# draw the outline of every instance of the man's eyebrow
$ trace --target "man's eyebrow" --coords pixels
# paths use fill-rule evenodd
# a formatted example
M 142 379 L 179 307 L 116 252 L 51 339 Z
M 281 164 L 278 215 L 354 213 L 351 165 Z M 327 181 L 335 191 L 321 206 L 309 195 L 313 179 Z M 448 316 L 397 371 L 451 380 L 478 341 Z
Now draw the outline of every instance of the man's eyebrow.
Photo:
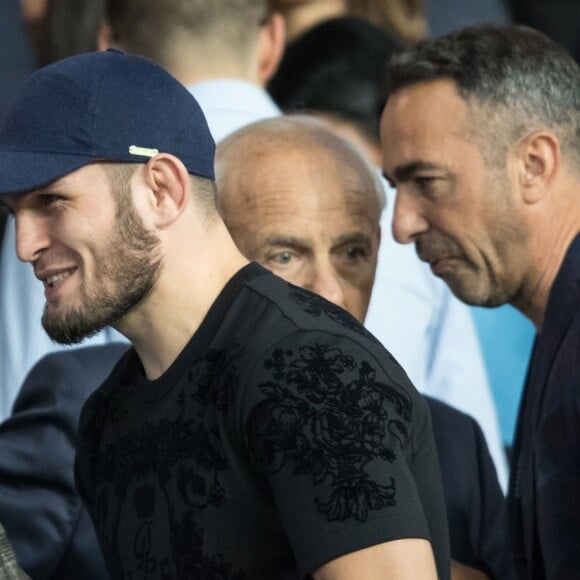
M 362 244 L 369 244 L 371 239 L 370 235 L 360 232 L 344 233 L 333 239 L 333 245 L 341 245 L 357 243 Z
M 271 246 L 278 247 L 290 246 L 293 247 L 301 247 L 305 248 L 310 246 L 306 238 L 296 237 L 298 236 L 286 235 L 281 234 L 279 235 L 271 235 L 266 239 L 266 243 Z
M 432 171 L 434 170 L 439 171 L 443 170 L 448 173 L 446 169 L 440 165 L 424 161 L 417 160 L 415 161 L 411 161 L 395 168 L 394 173 L 394 180 L 397 182 L 402 182 L 409 181 L 418 171 Z M 383 175 L 392 186 L 393 181 L 385 172 Z
M 57 181 L 55 181 L 48 184 L 39 187 L 26 193 L 29 194 L 41 195 L 48 194 L 58 194 L 64 192 L 65 188 L 62 184 Z

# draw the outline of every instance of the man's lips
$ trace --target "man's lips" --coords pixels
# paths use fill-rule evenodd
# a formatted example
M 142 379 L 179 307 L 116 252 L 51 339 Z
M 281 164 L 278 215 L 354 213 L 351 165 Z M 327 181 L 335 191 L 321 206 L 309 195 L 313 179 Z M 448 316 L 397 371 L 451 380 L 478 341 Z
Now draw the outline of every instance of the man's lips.
M 457 259 L 456 257 L 452 256 L 447 256 L 443 257 L 433 258 L 426 260 L 430 267 L 433 274 L 438 275 L 442 274 L 449 269 L 450 263 Z
M 42 281 L 45 287 L 51 288 L 56 286 L 71 275 L 76 271 L 77 267 L 69 267 L 71 268 L 47 269 L 35 272 L 35 276 L 41 281 Z

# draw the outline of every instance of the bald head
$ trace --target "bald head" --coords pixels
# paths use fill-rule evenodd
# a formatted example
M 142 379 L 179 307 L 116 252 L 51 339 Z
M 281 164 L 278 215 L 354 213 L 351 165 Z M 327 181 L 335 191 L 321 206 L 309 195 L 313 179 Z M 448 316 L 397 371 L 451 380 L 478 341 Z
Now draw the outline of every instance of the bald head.
M 353 146 L 328 130 L 323 123 L 306 116 L 271 119 L 250 125 L 236 132 L 219 144 L 216 157 L 216 177 L 218 189 L 218 208 L 238 247 L 249 258 L 257 261 L 289 281 L 319 294 L 345 308 L 362 321 L 366 313 L 374 279 L 380 234 L 379 221 L 384 202 L 384 193 L 380 179 L 375 170 Z

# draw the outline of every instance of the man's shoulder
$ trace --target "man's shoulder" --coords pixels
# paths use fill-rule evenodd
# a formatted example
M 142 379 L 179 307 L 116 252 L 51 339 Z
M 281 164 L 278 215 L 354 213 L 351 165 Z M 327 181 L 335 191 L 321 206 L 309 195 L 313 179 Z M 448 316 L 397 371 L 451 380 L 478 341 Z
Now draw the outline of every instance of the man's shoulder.
M 104 381 L 127 348 L 126 344 L 112 344 L 62 350 L 45 355 L 31 370 L 25 380 L 14 405 L 14 412 L 37 405 L 46 397 L 55 404 L 59 401 L 66 402 L 67 407 L 79 405 Z
M 313 330 L 335 334 L 347 334 L 354 338 L 361 338 L 379 345 L 377 340 L 360 322 L 344 309 L 316 294 L 287 282 L 274 275 L 254 278 L 248 285 L 249 290 L 268 304 L 270 308 L 277 312 L 279 317 L 287 322 L 294 331 L 308 331 Z
M 41 370 L 47 366 L 55 366 L 62 367 L 64 370 L 72 368 L 71 365 L 76 365 L 93 367 L 98 365 L 104 367 L 118 361 L 121 356 L 128 348 L 128 344 L 118 343 L 107 343 L 109 344 L 87 346 L 61 350 L 46 355 L 35 365 L 34 369 Z

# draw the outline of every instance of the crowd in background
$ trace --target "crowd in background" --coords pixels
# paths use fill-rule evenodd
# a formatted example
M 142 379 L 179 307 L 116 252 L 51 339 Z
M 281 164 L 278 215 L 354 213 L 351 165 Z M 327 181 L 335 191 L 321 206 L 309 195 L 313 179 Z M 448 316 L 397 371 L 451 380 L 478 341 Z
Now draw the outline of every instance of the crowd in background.
M 115 12 L 115 1 L 77 0 L 5 0 L 0 10 L 0 69 L 3 81 L 0 93 L 0 121 L 31 71 L 71 55 L 112 47 L 142 54 L 158 62 L 191 91 L 208 117 L 209 129 L 217 143 L 250 122 L 287 113 L 305 113 L 329 124 L 333 132 L 355 143 L 371 165 L 381 166 L 380 120 L 388 89 L 382 71 L 390 55 L 423 39 L 479 23 L 523 23 L 542 30 L 580 60 L 580 10 L 573 0 L 550 2 L 425 0 L 318 2 L 295 0 L 271 0 L 270 10 L 283 18 L 273 21 L 268 38 L 274 55 L 261 61 L 248 78 L 262 90 L 263 108 L 251 118 L 221 120 L 215 111 L 229 106 L 205 81 L 212 78 L 211 66 L 201 75 L 189 74 L 170 51 L 148 54 L 150 30 L 133 29 L 134 17 Z M 348 305 L 341 304 L 372 331 L 394 354 L 421 393 L 459 409 L 478 421 L 483 431 L 483 460 L 497 476 L 497 487 L 507 491 L 507 462 L 513 439 L 516 415 L 535 333 L 533 325 L 509 304 L 496 309 L 467 308 L 452 296 L 445 285 L 418 272 L 409 275 L 411 248 L 400 249 L 392 242 L 389 224 L 393 217 L 394 192 L 387 189 L 382 221 L 382 238 L 372 296 L 359 317 Z M 44 336 L 39 321 L 42 311 L 42 299 L 32 296 L 34 280 L 29 265 L 17 265 L 13 253 L 14 223 L 1 214 L 0 218 L 0 418 L 8 422 L 0 429 L 0 453 L 4 436 L 11 443 L 11 412 L 18 421 L 18 409 L 26 409 L 26 390 L 19 392 L 29 373 L 45 355 L 62 349 Z M 20 555 L 22 540 L 31 531 L 23 525 L 14 538 L 16 555 L 32 578 L 59 578 L 58 563 L 51 565 L 56 572 L 43 575 L 40 564 L 29 554 Z M 384 314 L 385 302 L 403 305 L 409 299 L 403 294 L 423 293 L 430 310 L 421 320 L 422 301 L 404 307 L 392 306 L 393 313 Z M 107 376 L 99 371 L 79 394 L 71 420 L 77 419 L 83 399 Z M 85 345 L 108 345 L 125 340 L 111 329 L 98 334 Z M 408 324 L 409 344 L 393 345 L 392 329 L 399 329 Z M 489 577 L 502 577 L 492 563 L 480 566 Z M 125 350 L 125 344 L 111 347 L 111 362 Z M 231 85 L 231 94 L 244 95 L 247 85 Z M 94 579 L 104 576 L 101 560 L 94 564 Z M 91 526 L 86 512 L 80 512 L 78 526 Z M 71 350 L 70 367 L 94 364 L 75 360 Z M 237 208 L 233 215 L 250 215 L 251 208 Z M 398 279 L 398 267 L 405 271 L 405 279 Z M 5 515 L 0 514 L 0 521 L 9 529 Z M 228 140 L 220 153 L 226 159 Z M 327 297 L 324 289 L 308 288 Z M 456 368 L 457 387 L 450 377 Z M 435 418 L 438 409 L 434 402 L 431 412 Z M 399 288 L 400 295 L 384 289 Z M 415 327 L 409 312 L 416 312 Z M 50 493 L 38 501 L 50 501 Z M 248 251 L 244 255 L 260 261 Z

